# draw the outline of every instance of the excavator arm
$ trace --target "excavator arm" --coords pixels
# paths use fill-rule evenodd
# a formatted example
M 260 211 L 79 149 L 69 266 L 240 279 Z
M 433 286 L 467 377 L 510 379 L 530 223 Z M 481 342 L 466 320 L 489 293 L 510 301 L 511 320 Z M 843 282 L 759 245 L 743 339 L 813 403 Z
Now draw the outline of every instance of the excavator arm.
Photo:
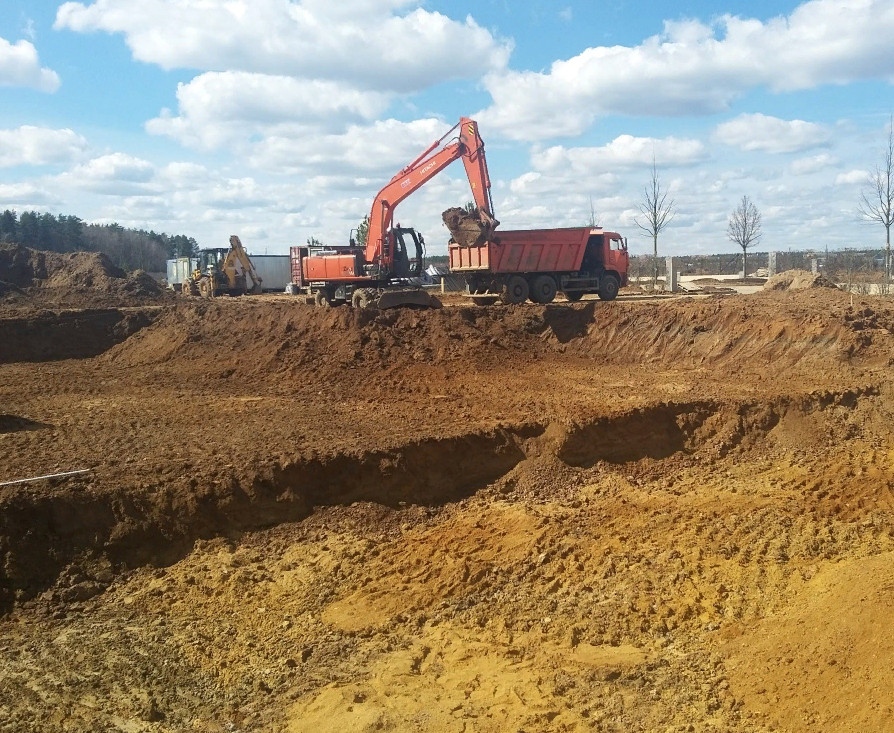
M 379 264 L 390 270 L 394 254 L 387 240 L 395 209 L 398 204 L 456 160 L 462 158 L 476 205 L 486 216 L 488 220 L 493 219 L 493 207 L 490 192 L 490 183 L 483 142 L 479 134 L 477 122 L 463 116 L 455 126 L 396 175 L 378 194 L 373 203 L 365 253 L 366 264 Z M 454 140 L 450 136 L 458 129 L 458 135 Z

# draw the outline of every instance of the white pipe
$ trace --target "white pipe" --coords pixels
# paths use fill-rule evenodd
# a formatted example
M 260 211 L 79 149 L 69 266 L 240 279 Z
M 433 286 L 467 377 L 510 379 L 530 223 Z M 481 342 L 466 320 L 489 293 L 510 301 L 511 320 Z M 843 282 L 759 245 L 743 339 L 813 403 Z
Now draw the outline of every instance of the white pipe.
M 86 473 L 93 469 L 80 469 L 77 470 L 40 476 L 9 481 L 0 483 L 0 487 L 54 478 L 71 476 Z

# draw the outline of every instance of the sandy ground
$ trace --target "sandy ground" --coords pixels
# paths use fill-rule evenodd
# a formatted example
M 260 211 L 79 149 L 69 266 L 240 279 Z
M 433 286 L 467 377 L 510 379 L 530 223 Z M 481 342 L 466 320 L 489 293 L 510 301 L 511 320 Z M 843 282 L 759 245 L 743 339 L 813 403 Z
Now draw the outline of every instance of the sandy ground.
M 466 307 L 362 315 L 348 308 L 318 309 L 281 298 L 180 301 L 157 308 L 0 314 L 0 481 L 87 468 L 78 477 L 0 487 L 0 731 L 634 731 L 851 732 L 892 731 L 890 626 L 894 618 L 894 390 L 894 310 L 889 301 L 822 290 L 551 306 Z

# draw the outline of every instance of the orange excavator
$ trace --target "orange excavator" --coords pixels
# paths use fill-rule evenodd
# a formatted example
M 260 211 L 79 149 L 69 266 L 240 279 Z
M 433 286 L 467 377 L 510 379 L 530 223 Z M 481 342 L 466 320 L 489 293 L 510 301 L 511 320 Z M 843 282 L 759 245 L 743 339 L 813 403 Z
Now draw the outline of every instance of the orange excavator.
M 382 309 L 405 305 L 437 307 L 438 301 L 419 287 L 413 287 L 411 281 L 422 274 L 424 262 L 424 238 L 413 229 L 393 225 L 395 208 L 406 198 L 459 158 L 463 161 L 477 209 L 476 216 L 482 227 L 482 237 L 490 236 L 498 223 L 494 218 L 484 146 L 475 120 L 463 117 L 455 126 L 397 174 L 375 197 L 369 217 L 369 226 L 366 243 L 358 243 L 352 238 L 348 246 L 316 251 L 309 247 L 293 247 L 293 267 L 296 284 L 313 295 L 317 306 L 331 306 L 350 302 L 354 307 Z

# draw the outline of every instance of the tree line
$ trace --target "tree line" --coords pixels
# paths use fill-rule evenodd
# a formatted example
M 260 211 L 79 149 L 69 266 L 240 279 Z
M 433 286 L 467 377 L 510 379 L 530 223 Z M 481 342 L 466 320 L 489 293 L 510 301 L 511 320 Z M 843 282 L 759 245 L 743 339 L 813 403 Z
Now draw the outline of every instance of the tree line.
M 129 271 L 141 269 L 153 272 L 160 272 L 166 269 L 165 261 L 170 258 L 195 255 L 199 248 L 195 239 L 184 235 L 172 235 L 139 229 L 126 228 L 118 224 L 87 224 L 77 216 L 42 213 L 34 211 L 17 212 L 7 209 L 0 214 L 0 242 L 20 244 L 33 249 L 62 253 L 80 251 L 92 251 L 105 253 L 118 267 Z

